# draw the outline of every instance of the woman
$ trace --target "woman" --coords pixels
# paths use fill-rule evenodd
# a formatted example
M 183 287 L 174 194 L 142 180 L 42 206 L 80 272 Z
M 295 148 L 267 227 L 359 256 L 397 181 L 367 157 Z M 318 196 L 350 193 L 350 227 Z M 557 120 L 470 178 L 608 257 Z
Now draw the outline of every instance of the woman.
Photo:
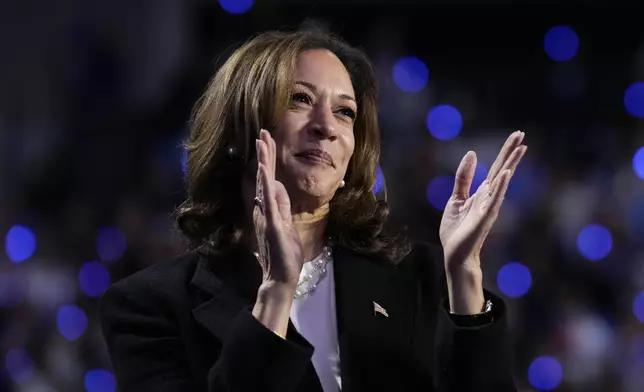
M 486 180 L 472 197 L 469 193 L 477 160 L 473 151 L 466 154 L 457 171 L 454 192 L 447 205 L 440 227 L 441 246 L 412 245 L 402 236 L 386 229 L 387 206 L 372 194 L 379 151 L 376 75 L 365 55 L 328 34 L 312 31 L 264 33 L 237 49 L 216 74 L 196 109 L 188 149 L 188 200 L 179 212 L 178 224 L 195 249 L 177 260 L 158 264 L 114 284 L 102 298 L 102 325 L 121 392 L 140 391 L 443 391 L 515 391 L 503 301 L 483 289 L 479 252 L 498 212 L 509 181 L 525 150 L 522 131 L 513 133 L 503 147 Z

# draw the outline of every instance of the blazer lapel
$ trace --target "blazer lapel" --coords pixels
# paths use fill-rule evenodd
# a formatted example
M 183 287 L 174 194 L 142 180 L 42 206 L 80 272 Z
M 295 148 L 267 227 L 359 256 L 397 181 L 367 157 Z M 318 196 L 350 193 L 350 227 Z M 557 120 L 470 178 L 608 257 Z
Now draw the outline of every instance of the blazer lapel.
M 393 380 L 397 377 L 396 370 L 391 368 L 399 354 L 409 347 L 410 339 L 409 328 L 413 321 L 413 286 L 394 266 L 375 263 L 346 249 L 334 249 L 334 272 L 339 346 L 343 392 L 370 390 L 375 385 L 382 387 L 390 376 Z
M 249 263 L 243 255 L 234 255 L 234 259 L 222 258 L 214 259 L 201 255 L 190 284 L 195 291 L 196 302 L 192 312 L 195 320 L 220 340 L 223 340 L 229 327 L 234 319 L 244 307 L 251 307 L 261 280 L 261 269 L 257 263 Z

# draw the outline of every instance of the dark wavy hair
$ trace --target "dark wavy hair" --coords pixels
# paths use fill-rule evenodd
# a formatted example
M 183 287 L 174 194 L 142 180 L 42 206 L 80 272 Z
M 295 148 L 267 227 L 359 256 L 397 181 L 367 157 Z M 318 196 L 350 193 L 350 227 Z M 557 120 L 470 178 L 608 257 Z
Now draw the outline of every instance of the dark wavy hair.
M 355 147 L 345 178 L 346 185 L 338 190 L 331 201 L 327 227 L 327 234 L 335 246 L 341 246 L 377 261 L 397 264 L 411 249 L 409 239 L 398 231 L 388 230 L 387 219 L 390 212 L 386 202 L 377 200 L 372 190 L 376 180 L 376 166 L 379 159 L 380 147 L 377 106 L 378 84 L 374 66 L 362 51 L 350 46 L 334 35 L 314 25 L 295 31 L 276 31 L 259 34 L 235 50 L 214 76 L 193 111 L 190 136 L 185 145 L 188 154 L 186 179 L 187 185 L 187 200 L 177 209 L 177 223 L 191 247 L 216 253 L 225 252 L 243 243 L 246 235 L 254 235 L 254 231 L 248 227 L 242 192 L 242 180 L 256 170 L 254 142 L 261 128 L 273 129 L 288 109 L 294 85 L 293 77 L 299 53 L 312 49 L 326 49 L 335 54 L 345 66 L 350 76 L 360 108 L 354 125 Z

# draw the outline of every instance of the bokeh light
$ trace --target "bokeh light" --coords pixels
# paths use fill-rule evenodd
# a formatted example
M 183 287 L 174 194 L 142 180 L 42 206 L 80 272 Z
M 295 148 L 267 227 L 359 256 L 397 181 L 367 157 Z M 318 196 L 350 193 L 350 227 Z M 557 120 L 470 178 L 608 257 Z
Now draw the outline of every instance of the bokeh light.
M 532 277 L 528 267 L 518 262 L 509 262 L 499 269 L 497 276 L 497 284 L 500 291 L 506 296 L 512 298 L 517 298 L 526 294 L 529 290 L 532 284 Z
M 633 159 L 632 163 L 633 169 L 637 177 L 644 180 L 644 147 L 640 147 L 636 152 L 633 157 Z
M 381 192 L 383 188 L 384 182 L 384 178 L 382 172 L 382 171 L 379 165 L 377 165 L 376 168 L 376 181 L 374 185 L 373 190 L 374 194 L 377 194 Z
M 81 267 L 78 277 L 79 283 L 84 293 L 89 297 L 97 297 L 104 293 L 111 282 L 110 273 L 100 262 L 86 262 Z
M 453 191 L 455 180 L 453 176 L 441 175 L 431 180 L 427 187 L 426 194 L 427 199 L 433 207 L 441 211 L 443 211 Z
M 121 258 L 126 249 L 127 243 L 125 235 L 118 228 L 112 227 L 107 227 L 99 230 L 97 235 L 96 246 L 97 253 L 101 260 L 106 261 L 114 261 Z
M 27 353 L 24 349 L 14 349 L 16 348 L 7 351 L 5 358 L 5 367 L 10 378 L 16 383 L 20 384 L 28 380 L 33 375 L 33 362 Z
M 573 58 L 577 54 L 579 47 L 579 39 L 574 30 L 567 26 L 554 26 L 545 34 L 544 41 L 544 49 L 547 55 L 552 59 L 556 61 L 567 61 Z
M 57 326 L 60 334 L 68 340 L 73 341 L 79 338 L 85 333 L 87 326 L 87 317 L 84 311 L 76 305 L 64 305 L 59 308 L 57 315 Z
M 84 382 L 85 388 L 87 392 L 112 392 L 116 391 L 116 384 L 115 379 L 111 372 L 104 369 L 94 369 L 86 372 L 84 378 Z
M 642 292 L 641 292 L 634 298 L 632 307 L 633 313 L 638 320 L 643 323 L 644 323 L 644 291 Z
M 393 69 L 393 78 L 398 88 L 405 92 L 418 92 L 424 89 L 428 82 L 429 76 L 429 70 L 423 61 L 416 57 L 404 57 L 396 62 Z
M 32 230 L 25 226 L 15 225 L 7 233 L 5 241 L 5 247 L 6 253 L 10 260 L 15 263 L 20 263 L 30 258 L 34 253 L 36 249 L 36 237 Z
M 456 137 L 460 133 L 462 126 L 462 118 L 460 112 L 455 107 L 448 105 L 438 105 L 430 110 L 427 116 L 426 125 L 431 135 L 440 140 L 450 140 Z
M 604 226 L 597 224 L 589 224 L 582 229 L 579 234 L 577 240 L 578 249 L 582 256 L 591 261 L 597 261 L 603 259 L 610 253 L 613 244 L 612 237 L 609 230 Z
M 242 14 L 250 10 L 253 5 L 254 0 L 219 0 L 220 6 L 227 12 L 231 14 Z
M 563 376 L 563 368 L 556 358 L 549 356 L 542 356 L 533 360 L 529 367 L 528 374 L 530 384 L 535 388 L 541 391 L 549 391 L 558 387 L 562 380 Z
M 624 96 L 624 105 L 628 113 L 632 116 L 637 118 L 644 119 L 644 82 L 637 82 L 630 85 L 626 90 Z

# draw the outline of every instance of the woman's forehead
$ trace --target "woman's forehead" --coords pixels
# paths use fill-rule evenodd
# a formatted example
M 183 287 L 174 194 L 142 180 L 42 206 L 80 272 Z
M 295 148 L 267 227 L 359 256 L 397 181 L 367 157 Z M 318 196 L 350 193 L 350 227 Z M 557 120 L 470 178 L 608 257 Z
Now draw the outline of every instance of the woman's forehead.
M 315 88 L 329 90 L 353 97 L 354 91 L 350 76 L 344 65 L 336 55 L 329 51 L 324 49 L 316 49 L 302 52 L 299 56 L 295 72 L 295 80 L 307 84 L 314 86 Z

